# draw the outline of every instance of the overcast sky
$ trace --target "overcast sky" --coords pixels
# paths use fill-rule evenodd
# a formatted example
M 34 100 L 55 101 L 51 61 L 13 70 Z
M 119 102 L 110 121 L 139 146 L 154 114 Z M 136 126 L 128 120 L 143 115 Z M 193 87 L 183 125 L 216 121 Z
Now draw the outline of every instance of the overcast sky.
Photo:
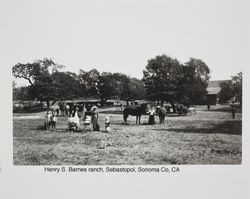
M 211 68 L 211 80 L 228 79 L 233 75 L 243 70 L 243 64 L 242 57 L 244 44 L 243 23 L 241 19 L 241 12 L 242 6 L 239 0 L 112 0 L 37 0 L 5 0 L 0 27 L 1 31 L 4 35 L 4 64 L 10 68 L 18 62 L 25 63 L 44 58 L 52 58 L 55 62 L 65 65 L 67 70 L 78 73 L 79 69 L 88 70 L 95 68 L 100 71 L 121 72 L 137 78 L 142 78 L 142 71 L 147 64 L 147 60 L 158 55 L 166 54 L 184 63 L 191 57 L 202 59 Z

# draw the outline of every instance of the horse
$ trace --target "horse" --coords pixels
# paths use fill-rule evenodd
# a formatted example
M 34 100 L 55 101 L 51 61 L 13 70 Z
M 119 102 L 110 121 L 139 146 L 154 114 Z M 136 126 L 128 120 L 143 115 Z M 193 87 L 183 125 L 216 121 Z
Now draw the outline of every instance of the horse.
M 156 107 L 156 113 L 159 117 L 159 124 L 163 124 L 162 123 L 164 124 L 165 117 L 167 113 L 167 111 L 165 107 Z
M 129 115 L 136 116 L 136 125 L 139 121 L 139 125 L 140 123 L 141 115 L 146 114 L 148 109 L 149 109 L 149 105 L 147 104 L 142 104 L 139 106 L 130 106 L 125 108 L 123 112 L 123 118 L 126 125 L 127 123 L 127 119 Z

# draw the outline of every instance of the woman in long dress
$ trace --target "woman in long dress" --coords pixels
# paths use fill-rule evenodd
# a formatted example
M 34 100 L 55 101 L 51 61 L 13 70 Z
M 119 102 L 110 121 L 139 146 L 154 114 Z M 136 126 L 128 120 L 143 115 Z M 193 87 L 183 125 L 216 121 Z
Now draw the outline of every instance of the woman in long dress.
M 156 114 L 155 110 L 151 105 L 150 108 L 148 112 L 149 114 L 149 119 L 148 124 L 150 125 L 154 125 L 155 124 L 155 120 L 154 115 Z
M 92 109 L 92 118 L 93 128 L 94 132 L 96 129 L 98 131 L 99 130 L 98 119 L 98 110 L 96 109 L 99 109 L 95 106 L 93 106 Z
M 74 122 L 76 125 L 76 132 L 77 130 L 80 125 L 80 123 L 78 115 L 78 111 L 76 109 L 74 116 Z

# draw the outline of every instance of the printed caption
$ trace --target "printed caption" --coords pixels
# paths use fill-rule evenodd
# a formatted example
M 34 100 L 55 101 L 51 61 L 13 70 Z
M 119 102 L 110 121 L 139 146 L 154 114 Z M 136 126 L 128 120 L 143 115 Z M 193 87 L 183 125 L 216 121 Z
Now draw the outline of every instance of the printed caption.
M 44 168 L 44 172 L 49 173 L 180 173 L 181 171 L 179 167 L 177 166 L 171 166 L 151 167 L 141 166 L 135 167 L 137 166 L 129 167 L 122 167 L 110 166 L 90 167 L 86 167 L 66 166 L 62 166 L 58 167 L 52 166 L 45 166 Z

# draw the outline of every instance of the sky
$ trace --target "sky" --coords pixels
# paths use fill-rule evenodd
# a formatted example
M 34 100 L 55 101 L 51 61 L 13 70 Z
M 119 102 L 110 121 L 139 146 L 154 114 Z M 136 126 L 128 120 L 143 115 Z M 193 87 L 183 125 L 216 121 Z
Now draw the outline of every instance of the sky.
M 4 0 L 2 6 L 0 29 L 3 46 L 2 51 L 4 67 L 10 68 L 18 63 L 32 62 L 38 59 L 51 58 L 57 63 L 66 66 L 65 70 L 78 73 L 79 69 L 88 70 L 95 68 L 100 71 L 119 72 L 124 73 L 133 77 L 142 78 L 147 61 L 155 56 L 165 54 L 177 59 L 182 63 L 187 62 L 190 57 L 201 59 L 208 65 L 211 71 L 211 80 L 220 80 L 229 79 L 233 75 L 243 70 L 243 54 L 245 34 L 243 30 L 242 9 L 243 5 L 241 0 L 78 0 Z M 25 83 L 19 80 L 20 84 Z

